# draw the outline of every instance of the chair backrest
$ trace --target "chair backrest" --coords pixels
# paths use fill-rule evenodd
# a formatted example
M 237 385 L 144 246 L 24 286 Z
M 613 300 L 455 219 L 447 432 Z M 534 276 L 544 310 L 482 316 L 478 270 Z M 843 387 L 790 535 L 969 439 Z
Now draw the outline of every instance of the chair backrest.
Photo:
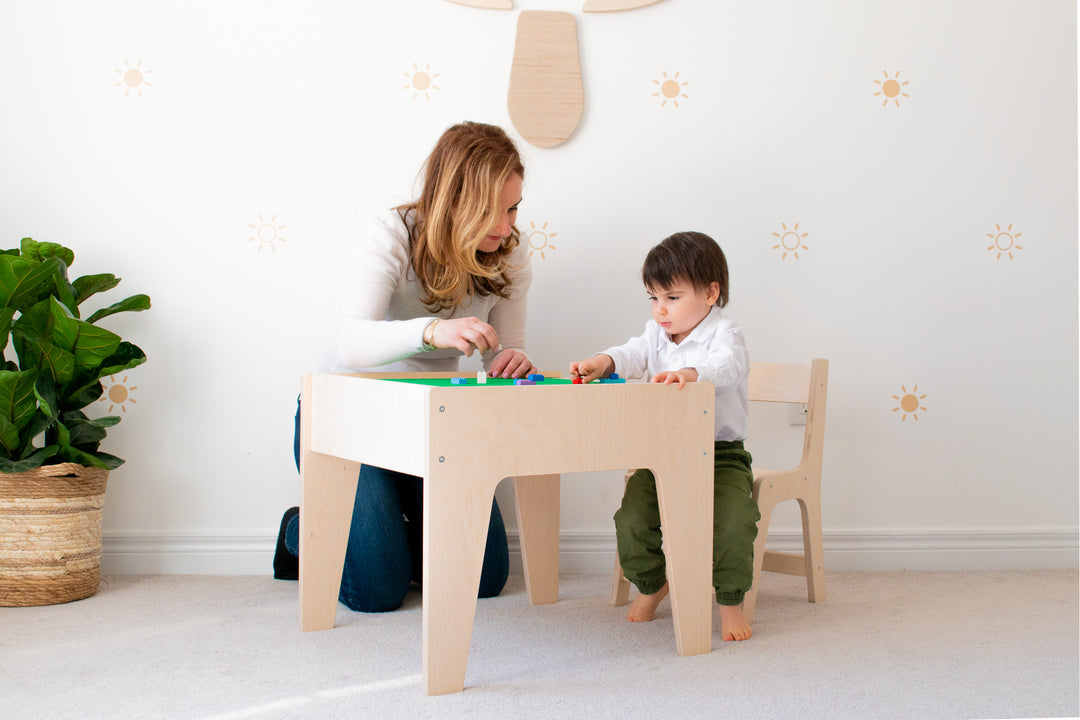
M 808 364 L 752 363 L 748 381 L 748 397 L 751 402 L 773 402 L 807 404 L 807 412 L 802 463 L 815 463 L 819 469 L 823 450 L 827 384 L 828 378 L 828 360 L 816 357 Z
M 749 376 L 749 400 L 754 401 L 808 404 L 810 382 L 811 366 L 800 364 L 782 364 L 753 362 Z

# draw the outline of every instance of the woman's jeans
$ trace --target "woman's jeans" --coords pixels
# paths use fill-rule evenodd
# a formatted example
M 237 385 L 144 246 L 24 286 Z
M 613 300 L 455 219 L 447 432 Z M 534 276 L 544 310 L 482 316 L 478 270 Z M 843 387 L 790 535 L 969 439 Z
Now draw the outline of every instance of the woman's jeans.
M 359 476 L 339 595 L 340 601 L 354 611 L 379 612 L 394 610 L 401 606 L 412 582 L 420 583 L 422 578 L 423 478 L 362 464 Z M 507 537 L 498 504 L 493 501 L 478 596 L 489 597 L 498 595 L 506 584 L 509 568 Z M 291 520 L 286 530 L 285 545 L 292 554 L 299 555 L 299 517 Z M 294 453 L 298 469 L 300 416 L 298 404 Z

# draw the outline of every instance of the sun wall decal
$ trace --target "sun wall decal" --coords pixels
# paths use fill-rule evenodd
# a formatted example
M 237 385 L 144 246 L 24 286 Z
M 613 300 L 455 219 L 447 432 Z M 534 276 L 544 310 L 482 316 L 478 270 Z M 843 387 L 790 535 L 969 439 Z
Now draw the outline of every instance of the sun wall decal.
M 987 233 L 987 236 L 994 242 L 986 248 L 990 251 L 997 251 L 996 259 L 1001 259 L 1003 254 L 1007 254 L 1010 260 L 1013 259 L 1013 252 L 1024 248 L 1016 243 L 1016 239 L 1020 237 L 1022 233 L 1018 232 L 1013 232 L 1013 225 L 1010 223 L 1004 231 L 999 224 L 995 225 L 996 233 Z
M 908 85 L 908 81 L 899 81 L 900 71 L 897 71 L 894 76 L 890 78 L 887 71 L 883 71 L 885 81 L 875 80 L 874 82 L 881 87 L 874 95 L 875 97 L 884 95 L 883 106 L 887 106 L 890 99 L 893 100 L 896 106 L 900 106 L 899 96 L 906 98 L 910 96 L 904 90 L 904 86 Z
M 142 62 L 141 58 L 133 68 L 125 58 L 123 69 L 115 69 L 114 72 L 120 76 L 114 86 L 119 87 L 123 87 L 125 97 L 134 91 L 140 96 L 143 94 L 142 89 L 152 87 L 152 85 L 148 80 L 148 76 L 153 70 L 142 68 Z
M 403 73 L 409 80 L 407 84 L 403 86 L 404 90 L 413 92 L 412 97 L 415 101 L 420 94 L 423 94 L 425 99 L 430 99 L 432 91 L 441 89 L 434 84 L 435 78 L 439 78 L 439 73 L 434 73 L 430 72 L 430 63 L 426 64 L 424 69 L 420 69 L 416 63 L 413 63 L 413 71 Z
M 679 72 L 675 72 L 674 77 L 668 78 L 666 71 L 662 71 L 663 80 L 652 80 L 653 84 L 657 85 L 659 89 L 653 95 L 653 97 L 661 96 L 661 107 L 665 106 L 670 99 L 675 109 L 679 108 L 678 99 L 681 98 L 685 99 L 688 97 L 682 90 L 689 82 L 678 82 Z
M 773 232 L 772 235 L 778 239 L 778 243 L 772 246 L 772 249 L 779 249 L 782 253 L 781 259 L 785 259 L 790 252 L 795 259 L 799 259 L 798 251 L 810 249 L 803 243 L 803 239 L 807 237 L 808 233 L 798 233 L 799 223 L 795 223 L 792 229 L 788 229 L 786 223 L 782 223 L 782 232 Z
M 556 236 L 557 233 L 547 231 L 548 224 L 546 221 L 541 228 L 537 228 L 533 222 L 530 222 L 530 229 L 527 235 L 529 246 L 529 257 L 531 258 L 536 251 L 540 254 L 541 260 L 546 258 L 545 251 L 550 251 L 558 248 L 550 243 L 550 239 Z
M 128 403 L 137 404 L 136 400 L 131 395 L 131 391 L 138 389 L 137 386 L 128 386 L 128 377 L 124 376 L 120 381 L 116 381 L 114 376 L 109 377 L 110 384 L 105 386 L 103 394 L 98 401 L 109 403 L 107 412 L 112 413 L 117 407 L 122 412 L 126 413 Z
M 894 413 L 901 412 L 901 421 L 905 421 L 908 413 L 910 413 L 915 421 L 918 421 L 917 411 L 922 412 L 926 412 L 926 408 L 921 405 L 922 400 L 926 398 L 926 394 L 918 395 L 918 385 L 913 386 L 912 391 L 908 392 L 903 384 L 901 389 L 902 395 L 892 395 L 893 399 L 899 401 L 899 405 L 892 410 Z
M 266 221 L 260 213 L 258 220 L 258 224 L 250 224 L 247 226 L 255 232 L 247 241 L 256 243 L 257 248 L 260 253 L 263 247 L 269 247 L 272 252 L 276 252 L 275 244 L 279 242 L 286 242 L 285 238 L 280 235 L 281 231 L 287 227 L 282 224 L 277 224 L 277 214 L 273 215 L 270 221 Z

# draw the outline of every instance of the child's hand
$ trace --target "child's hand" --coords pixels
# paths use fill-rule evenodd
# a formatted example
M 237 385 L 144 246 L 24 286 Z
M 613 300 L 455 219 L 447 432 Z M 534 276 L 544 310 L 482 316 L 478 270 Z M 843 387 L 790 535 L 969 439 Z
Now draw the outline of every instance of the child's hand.
M 666 371 L 658 373 L 652 377 L 651 382 L 665 384 L 678 383 L 678 389 L 682 389 L 686 382 L 695 382 L 698 378 L 698 372 L 692 368 L 685 368 L 677 371 Z
M 582 383 L 588 383 L 599 378 L 609 375 L 614 369 L 614 363 L 611 357 L 605 354 L 598 354 L 586 360 L 570 363 L 569 373 L 572 379 L 581 378 Z

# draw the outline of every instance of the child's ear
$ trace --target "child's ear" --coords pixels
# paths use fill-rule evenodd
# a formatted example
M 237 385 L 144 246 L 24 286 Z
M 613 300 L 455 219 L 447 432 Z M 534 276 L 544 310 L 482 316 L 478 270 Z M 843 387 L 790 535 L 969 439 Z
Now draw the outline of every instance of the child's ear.
M 707 302 L 710 306 L 716 304 L 720 296 L 720 290 L 718 282 L 713 281 L 709 286 L 707 290 L 706 297 Z

